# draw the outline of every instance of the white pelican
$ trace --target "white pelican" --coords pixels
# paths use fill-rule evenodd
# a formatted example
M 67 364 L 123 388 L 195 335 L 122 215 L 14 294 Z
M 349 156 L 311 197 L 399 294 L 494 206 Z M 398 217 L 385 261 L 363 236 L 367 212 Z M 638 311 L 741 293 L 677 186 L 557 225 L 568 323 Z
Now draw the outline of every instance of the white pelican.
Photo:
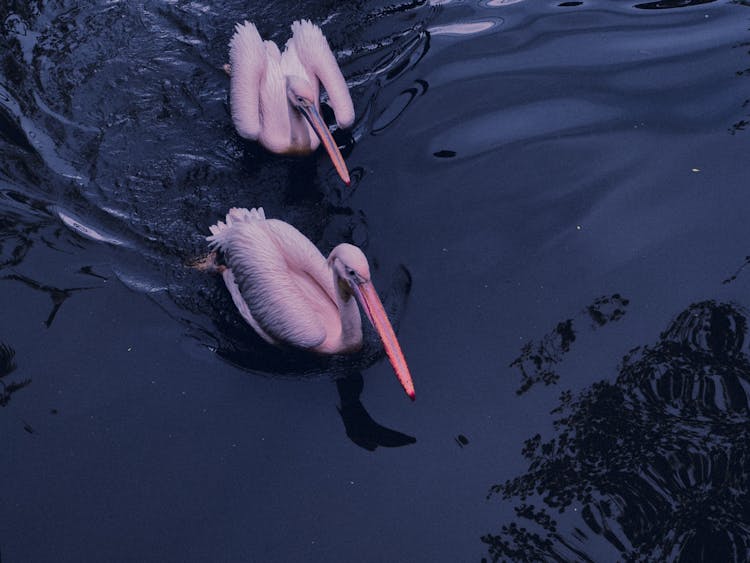
M 322 142 L 342 180 L 349 186 L 349 174 L 341 154 L 320 114 L 320 82 L 325 87 L 339 127 L 346 128 L 352 125 L 355 117 L 353 105 L 346 83 L 326 39 L 319 28 L 306 19 L 292 23 L 292 34 L 282 54 L 274 42 L 262 40 L 254 24 L 247 22 L 236 24 L 235 32 L 230 41 L 230 99 L 233 122 L 240 136 L 257 141 L 271 152 L 286 154 L 306 154 L 315 150 Z
M 237 308 L 242 316 L 262 338 L 274 345 L 287 345 L 323 354 L 355 353 L 362 345 L 361 317 L 353 295 L 378 333 L 397 376 L 409 397 L 414 401 L 415 393 L 409 370 L 397 339 L 380 300 L 371 282 L 367 259 L 358 247 L 344 243 L 335 247 L 326 260 L 314 244 L 290 224 L 274 219 L 266 219 L 263 209 L 231 208 L 226 216 L 226 222 L 220 221 L 210 227 L 211 235 L 207 237 L 211 249 L 223 253 L 225 265 L 218 268 Z

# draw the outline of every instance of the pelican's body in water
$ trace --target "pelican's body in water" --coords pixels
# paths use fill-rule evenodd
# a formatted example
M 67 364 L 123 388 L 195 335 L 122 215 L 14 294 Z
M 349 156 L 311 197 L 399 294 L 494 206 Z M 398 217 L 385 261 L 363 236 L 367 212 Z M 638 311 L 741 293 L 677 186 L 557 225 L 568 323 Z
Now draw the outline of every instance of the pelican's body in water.
M 362 346 L 362 329 L 357 300 L 378 333 L 399 380 L 410 398 L 415 399 L 414 388 L 406 361 L 380 300 L 371 283 L 367 259 L 358 247 L 345 243 L 334 247 L 327 260 L 309 239 L 292 226 L 280 220 L 266 219 L 262 208 L 253 209 L 231 208 L 225 220 L 210 227 L 212 235 L 207 237 L 211 248 L 222 253 L 226 265 L 220 268 L 225 283 L 240 314 L 262 338 L 273 345 L 286 345 L 324 354 L 338 354 L 355 352 Z
M 327 41 L 319 27 L 306 20 L 292 23 L 292 35 L 282 53 L 274 42 L 262 40 L 254 24 L 247 22 L 237 24 L 230 42 L 230 98 L 232 119 L 240 136 L 257 141 L 271 152 L 283 154 L 307 154 L 315 151 L 322 142 L 345 184 L 350 184 L 349 174 L 341 154 L 320 114 L 320 83 L 324 85 L 339 128 L 348 128 L 353 124 L 355 116 L 353 105 L 346 83 Z

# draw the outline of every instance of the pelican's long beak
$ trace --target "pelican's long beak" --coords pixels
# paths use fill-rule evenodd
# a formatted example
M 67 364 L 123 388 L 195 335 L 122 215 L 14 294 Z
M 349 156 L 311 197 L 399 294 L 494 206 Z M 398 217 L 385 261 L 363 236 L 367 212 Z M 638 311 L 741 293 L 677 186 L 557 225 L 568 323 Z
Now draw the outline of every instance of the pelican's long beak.
M 295 105 L 302 113 L 316 133 L 332 161 L 337 171 L 341 178 L 348 187 L 351 183 L 349 173 L 342 155 L 329 130 L 313 103 L 309 103 Z
M 410 399 L 415 400 L 415 390 L 408 367 L 395 334 L 384 309 L 382 303 L 371 282 L 368 281 L 360 284 L 354 283 L 350 284 L 360 304 L 382 340 L 384 348 L 400 382 Z

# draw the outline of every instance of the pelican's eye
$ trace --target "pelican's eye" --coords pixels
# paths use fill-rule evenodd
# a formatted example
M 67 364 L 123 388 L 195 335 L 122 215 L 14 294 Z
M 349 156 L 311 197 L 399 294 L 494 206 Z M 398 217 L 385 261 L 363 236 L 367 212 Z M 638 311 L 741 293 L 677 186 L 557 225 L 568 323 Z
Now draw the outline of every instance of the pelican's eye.
M 349 268 L 347 268 L 346 271 L 348 276 L 351 277 L 355 277 L 356 273 L 353 269 Z

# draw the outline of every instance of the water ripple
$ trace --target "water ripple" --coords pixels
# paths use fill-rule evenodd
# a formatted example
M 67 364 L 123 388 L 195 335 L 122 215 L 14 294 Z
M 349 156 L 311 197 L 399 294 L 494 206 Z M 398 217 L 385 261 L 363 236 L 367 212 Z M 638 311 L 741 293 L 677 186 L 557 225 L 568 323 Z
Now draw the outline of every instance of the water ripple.
M 569 98 L 567 99 L 548 99 L 543 102 L 534 103 L 491 112 L 484 112 L 479 116 L 456 123 L 433 137 L 428 148 L 429 152 L 435 152 L 444 147 L 460 147 L 456 154 L 460 157 L 472 157 L 493 151 L 506 143 L 526 141 L 532 139 L 576 133 L 584 133 L 594 127 L 603 127 L 622 124 L 623 114 L 619 108 L 579 99 Z

